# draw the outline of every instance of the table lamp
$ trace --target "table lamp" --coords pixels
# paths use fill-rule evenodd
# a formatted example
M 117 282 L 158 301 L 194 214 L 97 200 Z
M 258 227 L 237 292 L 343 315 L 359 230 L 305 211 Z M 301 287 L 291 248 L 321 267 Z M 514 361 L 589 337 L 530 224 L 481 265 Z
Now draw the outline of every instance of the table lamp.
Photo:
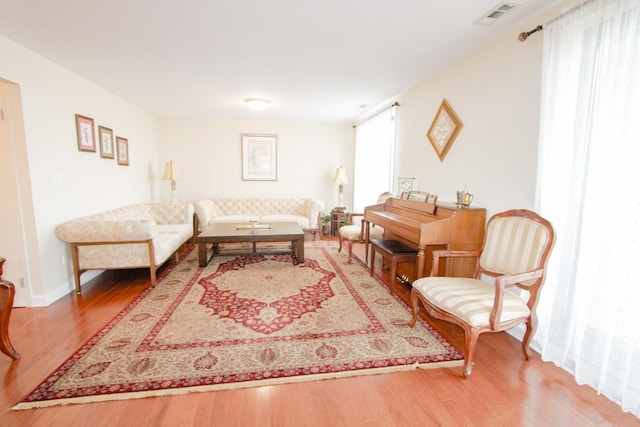
M 176 184 L 175 180 L 182 179 L 182 177 L 177 164 L 172 161 L 166 163 L 165 170 L 161 180 L 170 180 L 171 182 L 172 199 L 172 203 L 177 203 L 177 193 Z
M 340 167 L 336 169 L 336 173 L 333 182 L 334 184 L 338 184 L 339 188 L 338 201 L 338 206 L 335 207 L 335 210 L 341 212 L 345 210 L 345 207 L 343 201 L 343 189 L 344 185 L 349 183 L 347 176 L 346 171 L 341 165 Z

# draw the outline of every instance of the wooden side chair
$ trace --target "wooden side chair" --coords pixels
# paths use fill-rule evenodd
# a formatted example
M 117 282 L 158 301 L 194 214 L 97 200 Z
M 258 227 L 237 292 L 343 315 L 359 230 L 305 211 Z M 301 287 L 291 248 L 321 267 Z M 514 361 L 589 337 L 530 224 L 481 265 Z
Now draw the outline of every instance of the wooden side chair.
M 355 243 L 366 243 L 366 225 L 364 221 L 360 221 L 360 224 L 354 224 L 354 218 L 363 217 L 364 213 L 349 213 L 349 225 L 345 225 L 339 228 L 338 232 L 339 244 L 338 252 L 342 251 L 343 242 L 346 242 L 348 251 L 348 262 L 351 263 L 352 259 L 352 245 Z M 369 229 L 369 240 L 382 239 L 384 230 L 379 227 L 371 226 Z M 393 195 L 389 192 L 383 192 L 378 198 L 376 204 L 385 203 L 387 199 Z M 368 251 L 365 251 L 365 264 L 368 264 Z
M 544 277 L 545 268 L 555 237 L 552 225 L 537 214 L 528 210 L 511 210 L 491 216 L 487 226 L 483 247 L 475 251 L 453 251 L 441 250 L 433 251 L 433 267 L 429 277 L 421 278 L 412 283 L 411 302 L 413 314 L 409 326 L 413 327 L 417 320 L 420 302 L 431 317 L 454 323 L 462 327 L 465 333 L 465 346 L 464 377 L 468 377 L 472 370 L 472 362 L 479 333 L 504 331 L 524 322 L 526 329 L 522 343 L 522 349 L 525 359 L 529 359 L 529 344 L 537 326 L 535 310 Z M 438 277 L 439 260 L 444 257 L 478 257 L 473 278 Z M 523 292 L 528 295 L 528 299 L 520 296 Z
M 14 360 L 21 358 L 10 342 L 8 329 L 10 316 L 13 305 L 15 290 L 13 283 L 2 279 L 3 269 L 5 258 L 0 258 L 0 350 Z

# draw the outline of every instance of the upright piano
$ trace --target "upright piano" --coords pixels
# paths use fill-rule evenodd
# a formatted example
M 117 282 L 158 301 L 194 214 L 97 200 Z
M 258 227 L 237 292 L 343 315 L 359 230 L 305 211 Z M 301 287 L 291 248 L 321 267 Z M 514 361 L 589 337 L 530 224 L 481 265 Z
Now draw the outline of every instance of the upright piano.
M 451 203 L 437 203 L 435 207 L 422 201 L 408 200 L 396 198 L 389 198 L 385 203 L 364 207 L 364 219 L 369 227 L 371 223 L 384 229 L 384 239 L 396 239 L 418 250 L 415 280 L 429 274 L 432 266 L 432 259 L 431 252 L 436 249 L 459 250 L 472 250 L 481 248 L 484 237 L 486 214 L 486 209 L 471 207 L 461 208 Z M 471 277 L 474 273 L 476 258 L 458 258 L 456 259 L 442 259 L 444 264 L 440 266 L 440 274 L 447 276 Z

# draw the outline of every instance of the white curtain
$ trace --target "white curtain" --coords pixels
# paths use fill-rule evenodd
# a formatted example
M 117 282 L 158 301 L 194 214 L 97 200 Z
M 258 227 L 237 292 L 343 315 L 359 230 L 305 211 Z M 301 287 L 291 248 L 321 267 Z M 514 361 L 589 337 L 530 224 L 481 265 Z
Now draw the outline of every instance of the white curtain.
M 396 106 L 388 108 L 356 126 L 354 181 L 354 212 L 363 212 L 364 207 L 375 204 L 379 195 L 384 192 L 391 190 L 392 186 L 393 166 L 395 147 L 396 122 L 395 118 Z
M 592 0 L 575 7 L 544 26 L 544 41 L 538 201 L 538 211 L 553 222 L 558 234 L 537 312 L 540 321 L 534 344 L 544 360 L 551 361 L 572 373 L 579 384 L 587 384 L 617 403 L 626 411 L 640 417 L 640 89 L 640 0 Z

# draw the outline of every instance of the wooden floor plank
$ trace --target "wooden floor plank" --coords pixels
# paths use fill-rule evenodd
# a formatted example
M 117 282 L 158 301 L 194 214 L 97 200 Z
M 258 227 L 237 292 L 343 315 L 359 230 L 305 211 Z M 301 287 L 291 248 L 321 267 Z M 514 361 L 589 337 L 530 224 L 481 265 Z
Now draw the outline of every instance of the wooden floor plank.
M 519 342 L 506 333 L 480 336 L 472 377 L 463 380 L 460 367 L 413 371 L 234 390 L 75 405 L 18 411 L 10 410 L 70 355 L 111 320 L 149 285 L 148 270 L 132 270 L 102 275 L 83 287 L 83 294 L 79 297 L 72 293 L 46 308 L 14 308 L 10 326 L 10 336 L 22 359 L 16 363 L 0 354 L 0 372 L 3 376 L 0 391 L 0 426 L 64 427 L 85 426 L 96 427 L 117 425 L 144 426 L 306 426 L 310 427 L 337 426 L 500 425 L 509 426 L 572 425 L 589 426 L 640 426 L 640 419 L 622 412 L 619 407 L 587 386 L 579 386 L 568 373 L 548 362 L 543 362 L 536 353 L 529 362 L 523 360 Z M 443 322 L 429 320 L 435 329 L 460 349 L 464 339 L 461 329 Z M 402 299 L 408 300 L 409 288 L 396 286 Z M 355 256 L 363 257 L 362 245 L 354 245 Z

